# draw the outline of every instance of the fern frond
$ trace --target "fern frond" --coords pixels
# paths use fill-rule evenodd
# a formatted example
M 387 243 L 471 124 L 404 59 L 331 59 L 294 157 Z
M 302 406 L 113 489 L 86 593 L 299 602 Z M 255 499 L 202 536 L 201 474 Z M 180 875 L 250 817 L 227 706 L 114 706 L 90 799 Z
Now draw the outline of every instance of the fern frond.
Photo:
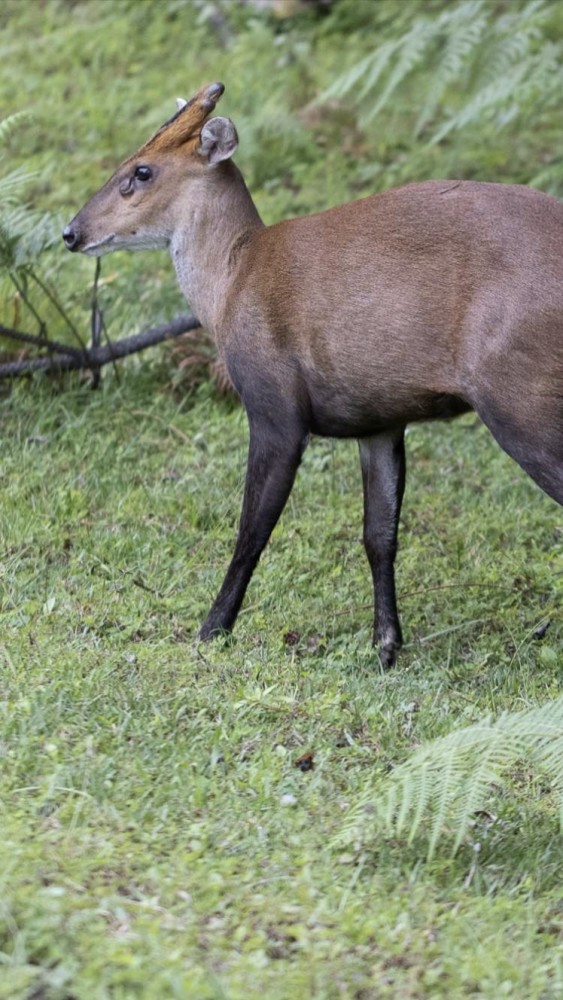
M 523 7 L 511 8 L 501 16 L 484 0 L 462 0 L 446 7 L 437 14 L 417 18 L 397 37 L 388 39 L 335 80 L 319 100 L 346 97 L 357 106 L 360 122 L 368 124 L 396 98 L 399 91 L 417 81 L 417 100 L 421 107 L 414 129 L 414 137 L 418 137 L 429 122 L 436 120 L 435 131 L 428 142 L 435 145 L 453 132 L 487 120 L 500 128 L 518 116 L 536 115 L 559 99 L 563 85 L 563 46 L 545 35 L 544 24 L 551 13 L 547 0 L 532 0 Z M 424 74 L 416 71 L 431 64 L 434 71 Z
M 519 10 L 508 10 L 492 22 L 487 44 L 482 52 L 482 57 L 477 63 L 478 72 L 485 83 L 500 77 L 513 65 L 528 56 L 541 41 L 543 28 L 550 11 L 543 0 L 532 0 L 527 6 Z
M 403 38 L 402 44 L 398 49 L 398 58 L 390 74 L 388 81 L 375 105 L 364 116 L 366 121 L 372 120 L 387 103 L 398 88 L 423 61 L 439 30 L 438 23 L 421 18 L 416 20 L 410 30 Z M 366 91 L 360 95 L 365 98 Z
M 10 204 L 17 199 L 17 194 L 27 182 L 37 176 L 37 172 L 30 172 L 23 169 L 19 169 L 7 174 L 0 178 L 0 207 L 4 205 Z
M 364 83 L 367 75 L 372 74 L 370 78 L 370 87 L 377 83 L 380 75 L 387 66 L 388 62 L 398 43 L 392 43 L 388 42 L 379 47 L 376 52 L 365 57 L 357 63 L 349 70 L 339 76 L 326 90 L 321 93 L 319 100 L 322 102 L 336 97 L 340 98 L 346 96 L 360 83 Z
M 420 134 L 426 123 L 433 118 L 438 106 L 443 99 L 449 87 L 464 76 L 476 50 L 482 43 L 487 31 L 488 19 L 483 0 L 471 0 L 456 7 L 447 8 L 438 20 L 438 24 L 445 37 L 441 56 L 437 61 L 437 68 L 432 80 L 426 100 L 419 115 L 415 131 L 416 135 Z
M 495 78 L 489 83 L 477 90 L 459 111 L 449 117 L 435 133 L 430 140 L 432 144 L 438 143 L 454 130 L 460 130 L 470 125 L 487 121 L 494 121 L 498 126 L 502 126 L 518 115 L 527 113 L 537 115 L 540 109 L 540 102 L 546 104 L 555 93 L 559 93 L 563 79 L 563 75 L 557 47 L 550 45 L 545 45 L 541 54 L 518 62 L 504 71 L 503 75 Z
M 17 198 L 17 194 L 22 187 L 33 175 L 28 171 L 20 168 L 0 177 L 0 209 L 5 206 L 13 203 Z M 0 147 L 23 120 L 29 118 L 28 112 L 18 112 L 1 121 L 0 122 Z
M 380 79 L 383 75 L 391 62 L 392 58 L 400 47 L 400 42 L 397 40 L 384 42 L 374 54 L 361 64 L 363 81 L 361 79 L 361 84 L 357 89 L 357 99 L 361 101 L 374 90 Z M 349 81 L 355 80 L 356 74 L 352 73 L 349 78 Z M 351 89 L 350 85 L 347 89 Z
M 21 169 L 0 177 L 0 305 L 3 310 L 11 309 L 14 325 L 31 318 L 44 334 L 52 317 L 59 325 L 62 320 L 68 329 L 76 336 L 75 328 L 53 280 L 57 270 L 56 257 L 45 253 L 60 243 L 60 223 L 53 214 L 38 212 L 25 202 L 22 188 L 34 175 Z M 0 123 L 0 157 L 2 144 L 14 128 L 29 116 L 25 113 L 14 115 Z
M 13 131 L 17 129 L 23 120 L 29 119 L 30 115 L 28 111 L 21 111 L 15 113 L 0 121 L 0 143 L 4 142 Z
M 364 795 L 350 817 L 341 835 L 347 840 L 363 839 L 369 826 L 406 836 L 411 843 L 423 827 L 427 829 L 429 858 L 433 855 L 439 842 L 445 833 L 454 840 L 454 852 L 460 847 L 477 812 L 484 809 L 490 800 L 493 788 L 506 786 L 508 773 L 524 758 L 544 776 L 561 802 L 561 821 L 563 825 L 563 697 L 545 705 L 519 713 L 503 714 L 495 722 L 487 719 L 423 746 L 377 787 Z

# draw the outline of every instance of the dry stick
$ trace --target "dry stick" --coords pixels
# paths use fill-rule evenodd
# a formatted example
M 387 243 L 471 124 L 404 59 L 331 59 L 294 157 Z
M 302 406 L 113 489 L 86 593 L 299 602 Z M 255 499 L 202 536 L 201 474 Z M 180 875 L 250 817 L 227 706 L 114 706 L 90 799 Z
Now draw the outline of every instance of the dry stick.
M 102 312 L 98 304 L 98 286 L 101 269 L 101 258 L 97 257 L 96 261 L 93 288 L 91 311 L 91 347 L 95 350 L 100 346 L 103 320 Z M 98 389 L 100 381 L 100 368 L 96 367 L 92 369 L 92 389 Z
M 96 348 L 100 346 L 101 338 L 102 316 L 101 310 L 98 304 L 98 293 L 99 279 L 101 271 L 101 258 L 97 256 L 96 260 L 91 309 L 91 325 L 92 347 Z
M 101 342 L 102 335 L 105 337 L 106 343 L 110 346 L 112 342 L 109 336 L 106 325 L 103 311 L 98 304 L 98 298 L 99 282 L 101 271 L 101 258 L 97 257 L 96 262 L 93 289 L 91 312 L 92 347 L 98 347 Z M 98 388 L 100 377 L 100 369 L 93 370 L 92 389 Z M 113 361 L 114 372 L 118 383 L 120 382 L 120 378 L 119 369 L 114 358 Z
M 31 334 L 9 328 L 0 323 L 0 335 L 14 340 L 19 342 L 31 344 L 44 349 L 48 348 L 52 351 L 73 356 L 82 360 L 84 356 L 84 350 L 75 348 L 49 338 L 48 340 L 43 336 Z
M 75 325 L 64 308 L 41 278 L 32 270 L 29 272 L 31 277 L 41 289 L 65 322 L 82 349 L 86 349 L 86 345 L 79 333 Z
M 70 349 L 66 347 L 57 354 L 47 357 L 0 364 L 0 378 L 9 378 L 36 371 L 54 372 L 58 373 L 72 370 L 97 368 L 157 344 L 165 340 L 177 337 L 200 326 L 199 320 L 192 314 L 184 314 L 166 324 L 152 328 L 111 343 L 101 345 L 95 348 L 69 353 Z M 37 338 L 36 343 L 47 346 Z M 0 325 L 0 335 L 3 330 Z
M 9 274 L 9 278 L 23 301 L 38 323 L 41 337 L 46 341 L 45 333 L 46 329 L 46 324 L 37 311 L 26 293 L 24 285 L 20 284 L 17 279 L 14 272 L 10 270 Z M 46 346 L 48 347 L 48 342 Z
M 109 336 L 106 325 L 103 313 L 100 309 L 100 316 L 101 332 L 103 335 L 108 346 L 112 346 L 112 342 Z M 114 357 L 113 362 L 114 373 L 116 378 L 117 383 L 120 384 L 120 380 L 121 378 L 118 366 Z

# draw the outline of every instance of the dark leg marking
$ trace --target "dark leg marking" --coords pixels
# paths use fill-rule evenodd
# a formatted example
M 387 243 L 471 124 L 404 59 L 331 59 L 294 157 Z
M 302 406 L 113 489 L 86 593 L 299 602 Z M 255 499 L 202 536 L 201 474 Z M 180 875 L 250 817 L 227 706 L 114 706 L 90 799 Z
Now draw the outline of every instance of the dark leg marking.
M 382 663 L 386 666 L 391 666 L 402 643 L 402 636 L 396 601 L 394 573 L 394 564 L 397 548 L 398 523 L 405 483 L 404 426 L 359 441 L 364 494 L 364 543 L 372 574 L 375 600 L 373 642 L 379 646 Z
M 250 418 L 250 439 L 244 497 L 237 541 L 231 562 L 219 593 L 200 632 L 200 639 L 205 640 L 232 629 L 242 603 L 246 589 L 263 550 L 281 514 L 291 490 L 307 440 L 307 435 L 295 421 L 279 420 L 279 426 L 265 427 L 263 422 Z

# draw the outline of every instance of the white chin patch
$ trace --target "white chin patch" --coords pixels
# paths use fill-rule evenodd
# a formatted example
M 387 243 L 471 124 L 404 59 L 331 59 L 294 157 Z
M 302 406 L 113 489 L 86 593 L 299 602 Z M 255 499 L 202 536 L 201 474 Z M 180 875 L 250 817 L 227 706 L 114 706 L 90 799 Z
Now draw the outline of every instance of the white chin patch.
M 164 249 L 168 246 L 168 241 L 159 234 L 143 234 L 139 233 L 132 236 L 122 236 L 114 234 L 98 241 L 90 243 L 84 248 L 82 252 L 88 255 L 98 257 L 113 251 L 124 250 L 130 251 Z
M 114 243 L 115 237 L 113 234 L 100 240 L 89 244 L 83 249 L 83 253 L 92 256 L 101 256 L 115 248 L 112 244 Z

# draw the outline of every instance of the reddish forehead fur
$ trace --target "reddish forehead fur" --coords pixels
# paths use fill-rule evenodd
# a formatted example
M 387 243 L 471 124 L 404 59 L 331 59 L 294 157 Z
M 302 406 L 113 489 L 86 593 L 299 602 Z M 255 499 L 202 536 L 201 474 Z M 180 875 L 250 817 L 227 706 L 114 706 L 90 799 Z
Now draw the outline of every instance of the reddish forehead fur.
M 136 155 L 147 150 L 158 152 L 177 147 L 185 143 L 191 138 L 198 136 L 205 121 L 213 111 L 224 90 L 223 84 L 215 83 L 202 87 L 193 98 L 168 121 L 141 147 Z

